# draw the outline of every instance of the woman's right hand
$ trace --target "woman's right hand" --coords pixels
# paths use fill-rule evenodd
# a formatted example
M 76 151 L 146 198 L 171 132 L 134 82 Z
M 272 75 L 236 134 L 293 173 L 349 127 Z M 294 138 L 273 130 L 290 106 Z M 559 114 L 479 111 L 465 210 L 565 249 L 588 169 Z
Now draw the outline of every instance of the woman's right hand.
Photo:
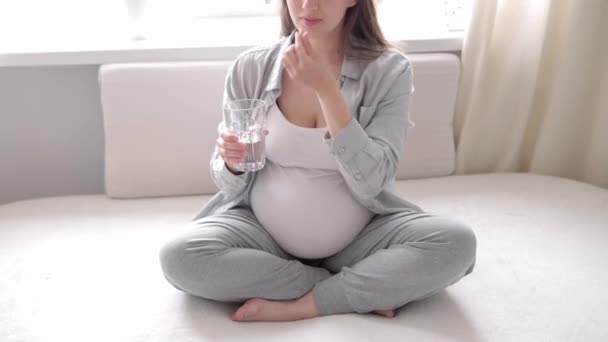
M 245 160 L 246 154 L 246 144 L 238 142 L 238 136 L 235 134 L 225 130 L 220 133 L 220 137 L 218 138 L 216 142 L 218 149 L 218 151 L 223 160 L 225 161 L 226 165 L 231 172 L 235 174 L 241 174 L 244 172 L 236 171 L 235 165 Z M 269 134 L 268 130 L 264 130 L 265 135 Z
M 241 162 L 245 159 L 246 154 L 246 150 L 245 144 L 239 142 L 237 135 L 224 130 L 220 133 L 220 137 L 217 139 L 217 143 L 218 151 L 223 160 L 230 171 L 235 174 L 239 173 L 239 174 L 243 173 L 236 170 L 234 165 Z

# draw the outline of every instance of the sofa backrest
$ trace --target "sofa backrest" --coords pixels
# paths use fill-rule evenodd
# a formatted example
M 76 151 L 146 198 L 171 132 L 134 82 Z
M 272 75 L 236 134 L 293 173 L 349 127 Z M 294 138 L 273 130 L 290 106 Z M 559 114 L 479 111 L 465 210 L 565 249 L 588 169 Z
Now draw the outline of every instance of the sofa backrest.
M 218 190 L 210 178 L 209 162 L 217 137 L 217 127 L 222 118 L 221 106 L 225 76 L 231 61 L 201 61 L 194 62 L 121 63 L 101 65 L 99 72 L 105 138 L 104 149 L 104 170 L 105 192 L 109 197 L 126 198 L 210 194 Z M 410 120 L 416 124 L 409 132 L 408 139 L 402 155 L 397 179 L 406 179 L 445 176 L 451 174 L 454 169 L 453 113 L 459 76 L 460 64 L 457 56 L 450 54 L 410 54 L 414 72 L 415 91 L 412 101 Z

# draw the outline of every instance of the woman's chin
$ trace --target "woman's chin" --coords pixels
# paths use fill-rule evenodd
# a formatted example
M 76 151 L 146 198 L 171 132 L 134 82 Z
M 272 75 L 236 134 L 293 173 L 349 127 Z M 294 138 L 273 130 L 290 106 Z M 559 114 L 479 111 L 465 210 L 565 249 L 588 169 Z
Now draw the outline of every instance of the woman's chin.
M 302 35 L 305 35 L 308 40 L 311 41 L 324 41 L 322 40 L 326 39 L 327 35 L 322 32 L 313 30 L 303 30 L 305 31 L 300 31 Z
M 299 27 L 298 30 L 301 34 L 307 33 L 305 34 L 309 37 L 316 37 L 320 35 L 322 35 L 322 31 L 319 29 L 315 28 L 303 27 Z

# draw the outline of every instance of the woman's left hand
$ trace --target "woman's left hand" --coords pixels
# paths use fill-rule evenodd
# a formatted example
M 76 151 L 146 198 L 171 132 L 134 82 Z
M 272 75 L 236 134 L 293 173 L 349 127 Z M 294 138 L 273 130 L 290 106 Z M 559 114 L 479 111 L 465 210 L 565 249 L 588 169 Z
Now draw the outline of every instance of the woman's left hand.
M 317 92 L 336 82 L 331 72 L 330 65 L 326 58 L 313 49 L 306 35 L 306 31 L 303 35 L 299 31 L 295 33 L 295 43 L 287 49 L 282 61 L 283 64 L 290 77 L 294 80 L 302 83 L 312 88 Z

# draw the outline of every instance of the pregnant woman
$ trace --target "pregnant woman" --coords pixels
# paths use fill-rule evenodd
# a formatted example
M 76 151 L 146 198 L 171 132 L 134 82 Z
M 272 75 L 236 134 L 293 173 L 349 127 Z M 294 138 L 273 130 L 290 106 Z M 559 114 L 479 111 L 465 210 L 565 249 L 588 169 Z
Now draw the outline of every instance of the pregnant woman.
M 267 164 L 257 172 L 237 172 L 234 165 L 245 158 L 245 147 L 220 124 L 217 145 L 210 162 L 212 178 L 220 190 L 192 221 L 189 229 L 165 244 L 160 251 L 160 260 L 165 277 L 176 288 L 193 295 L 220 301 L 243 303 L 231 316 L 236 321 L 289 321 L 342 313 L 373 313 L 393 318 L 401 306 L 432 295 L 472 272 L 475 264 L 476 238 L 471 228 L 462 222 L 427 212 L 398 196 L 395 189 L 395 175 L 408 130 L 413 124 L 408 118 L 409 100 L 414 90 L 412 66 L 406 57 L 387 43 L 378 27 L 374 2 L 370 0 L 282 0 L 282 38 L 274 44 L 256 47 L 244 52 L 234 61 L 227 75 L 224 101 L 256 98 L 268 103 L 266 148 Z

